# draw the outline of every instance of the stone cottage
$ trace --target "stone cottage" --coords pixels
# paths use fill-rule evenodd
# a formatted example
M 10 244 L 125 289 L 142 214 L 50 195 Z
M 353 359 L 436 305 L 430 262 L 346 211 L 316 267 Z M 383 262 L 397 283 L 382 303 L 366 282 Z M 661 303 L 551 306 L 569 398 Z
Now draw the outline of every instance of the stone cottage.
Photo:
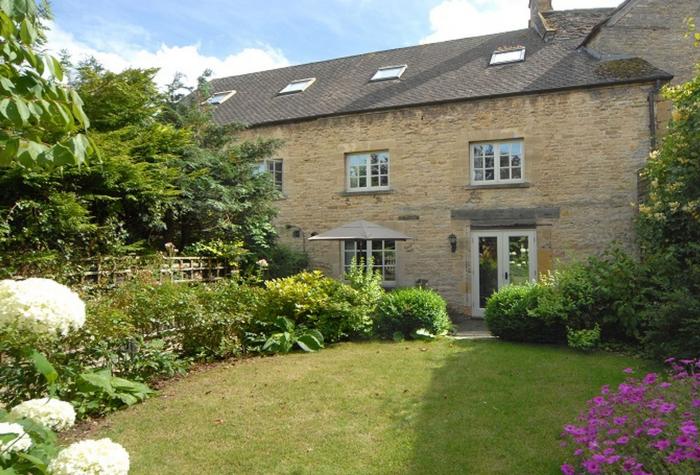
M 282 139 L 283 145 L 276 157 L 263 164 L 281 193 L 277 223 L 282 242 L 308 252 L 314 266 L 340 278 L 353 257 L 370 260 L 382 274 L 386 286 L 410 286 L 422 283 L 441 292 L 455 312 L 480 317 L 487 297 L 501 286 L 533 279 L 562 262 L 602 252 L 614 240 L 633 247 L 635 215 L 640 186 L 639 173 L 669 112 L 657 99 L 662 84 L 690 79 L 700 54 L 687 37 L 687 17 L 700 17 L 700 0 L 627 0 L 615 9 L 553 11 L 550 0 L 530 0 L 530 25 L 521 30 L 377 52 L 214 80 L 210 102 L 219 123 L 239 122 L 249 126 L 245 136 Z

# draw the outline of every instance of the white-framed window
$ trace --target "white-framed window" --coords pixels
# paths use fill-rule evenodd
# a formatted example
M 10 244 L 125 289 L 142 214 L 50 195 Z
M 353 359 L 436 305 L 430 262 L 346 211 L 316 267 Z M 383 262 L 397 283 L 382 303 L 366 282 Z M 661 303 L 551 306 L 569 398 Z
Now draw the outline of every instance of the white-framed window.
M 347 169 L 347 189 L 350 191 L 360 191 L 383 190 L 389 189 L 389 151 L 375 151 L 377 152 L 355 153 L 346 155 Z
M 309 88 L 316 80 L 316 78 L 307 78 L 305 79 L 295 80 L 291 82 L 286 86 L 279 92 L 280 95 L 287 94 L 302 92 Z
M 471 143 L 471 179 L 473 185 L 486 184 L 513 183 L 523 182 L 524 170 L 523 139 L 506 141 Z
M 283 187 L 283 159 L 266 159 L 258 164 L 258 173 L 268 173 L 272 179 L 276 189 L 282 193 Z
M 526 50 L 525 47 L 521 47 L 517 48 L 513 48 L 498 50 L 493 53 L 490 61 L 490 65 L 494 65 L 510 63 L 524 61 L 525 59 Z
M 384 285 L 390 286 L 395 284 L 396 280 L 396 243 L 392 240 L 347 240 L 342 242 L 343 269 L 345 273 L 349 272 L 353 259 L 359 264 L 368 266 L 371 260 L 373 270 L 377 271 L 381 273 Z
M 371 81 L 378 81 L 394 79 L 399 79 L 406 69 L 408 65 L 400 65 L 398 66 L 392 66 L 379 68 L 376 72 L 371 79 Z
M 207 103 L 211 105 L 218 105 L 224 102 L 237 93 L 235 90 L 230 90 L 228 91 L 223 91 L 215 93 L 205 101 Z

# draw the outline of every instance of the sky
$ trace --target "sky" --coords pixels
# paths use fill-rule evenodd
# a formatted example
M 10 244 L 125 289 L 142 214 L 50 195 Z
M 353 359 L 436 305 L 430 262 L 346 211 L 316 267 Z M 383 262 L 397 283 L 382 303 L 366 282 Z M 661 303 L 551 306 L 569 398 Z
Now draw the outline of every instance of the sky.
M 212 69 L 214 78 L 392 48 L 525 28 L 529 17 L 528 0 L 295 0 L 67 0 L 52 0 L 54 19 L 49 24 L 47 48 L 54 53 L 66 49 L 75 61 L 93 56 L 108 69 L 118 71 L 131 67 L 160 67 L 156 80 L 162 85 L 170 82 L 176 72 L 183 73 L 189 85 L 207 68 Z M 554 9 L 616 7 L 622 0 L 553 0 Z

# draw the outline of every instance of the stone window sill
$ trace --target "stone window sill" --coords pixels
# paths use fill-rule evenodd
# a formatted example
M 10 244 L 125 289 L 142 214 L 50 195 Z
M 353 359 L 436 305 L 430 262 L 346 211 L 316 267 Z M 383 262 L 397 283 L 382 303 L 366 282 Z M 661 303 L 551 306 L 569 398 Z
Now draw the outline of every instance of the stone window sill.
M 339 193 L 340 196 L 345 197 L 355 196 L 380 195 L 384 195 L 393 194 L 395 191 L 391 189 L 387 190 L 379 190 L 357 191 L 344 191 Z
M 531 188 L 531 184 L 527 182 L 520 183 L 511 183 L 497 184 L 475 185 L 469 185 L 465 186 L 465 190 L 483 190 L 506 189 Z

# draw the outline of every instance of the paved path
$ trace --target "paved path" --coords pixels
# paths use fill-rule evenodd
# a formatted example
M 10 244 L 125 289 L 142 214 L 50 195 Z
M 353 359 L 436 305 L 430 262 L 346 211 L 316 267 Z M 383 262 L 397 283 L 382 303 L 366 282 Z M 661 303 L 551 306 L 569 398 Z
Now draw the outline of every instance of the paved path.
M 486 339 L 495 338 L 488 330 L 483 319 L 467 318 L 454 319 L 454 328 L 455 332 L 453 336 L 457 339 Z

